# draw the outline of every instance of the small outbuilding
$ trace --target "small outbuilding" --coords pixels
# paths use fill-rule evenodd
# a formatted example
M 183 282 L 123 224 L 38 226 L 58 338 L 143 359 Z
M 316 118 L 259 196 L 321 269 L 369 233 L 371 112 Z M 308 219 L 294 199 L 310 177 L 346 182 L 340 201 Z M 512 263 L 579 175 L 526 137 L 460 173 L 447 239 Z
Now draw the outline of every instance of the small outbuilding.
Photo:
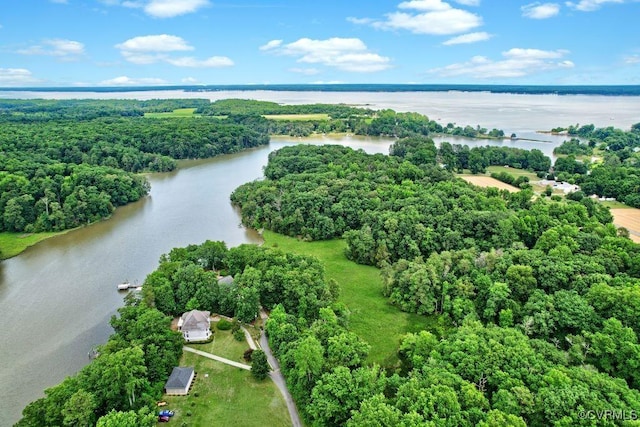
M 187 395 L 195 377 L 195 372 L 193 367 L 174 367 L 170 376 L 165 385 L 165 393 L 168 395 Z
M 211 337 L 210 322 L 210 312 L 208 311 L 192 310 L 182 315 L 178 322 L 178 329 L 182 334 L 185 340 L 188 342 L 207 341 Z

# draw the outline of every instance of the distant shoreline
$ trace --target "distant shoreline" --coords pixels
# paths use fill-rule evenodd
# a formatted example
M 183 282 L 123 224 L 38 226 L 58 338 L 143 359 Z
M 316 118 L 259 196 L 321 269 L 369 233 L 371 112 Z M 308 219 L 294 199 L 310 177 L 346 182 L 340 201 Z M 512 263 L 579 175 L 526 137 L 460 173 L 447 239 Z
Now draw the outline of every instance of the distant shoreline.
M 484 92 L 504 94 L 543 95 L 584 95 L 617 96 L 640 96 L 640 85 L 491 85 L 459 84 L 271 84 L 267 85 L 179 85 L 157 86 L 100 87 L 96 86 L 76 87 L 0 87 L 0 92 L 94 92 L 98 93 L 111 92 L 124 92 L 182 90 L 186 92 L 248 91 L 282 91 L 305 92 Z

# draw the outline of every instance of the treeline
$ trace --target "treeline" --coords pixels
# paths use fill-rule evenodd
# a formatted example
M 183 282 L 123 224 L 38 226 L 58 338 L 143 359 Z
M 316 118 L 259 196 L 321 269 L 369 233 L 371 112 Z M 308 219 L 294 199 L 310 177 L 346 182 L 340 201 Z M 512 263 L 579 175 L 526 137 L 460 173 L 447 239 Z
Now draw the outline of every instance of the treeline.
M 170 99 L 136 100 L 99 100 L 81 99 L 59 100 L 31 99 L 27 100 L 15 99 L 0 99 L 0 123 L 9 122 L 38 122 L 63 119 L 72 120 L 89 120 L 102 117 L 141 117 L 148 112 L 169 112 L 181 108 L 202 108 L 211 103 L 206 99 Z
M 325 283 L 323 266 L 314 258 L 285 253 L 275 249 L 267 249 L 252 245 L 242 245 L 228 250 L 223 242 L 207 241 L 200 245 L 190 245 L 185 248 L 175 248 L 169 254 L 162 257 L 158 269 L 146 277 L 143 287 L 145 298 L 149 303 L 167 315 L 177 316 L 192 309 L 205 310 L 234 317 L 244 322 L 251 322 L 257 317 L 260 305 L 270 310 L 279 303 L 289 312 L 309 322 L 317 318 L 319 309 L 332 303 L 337 297 L 336 285 Z M 233 276 L 233 283 L 218 282 L 218 272 Z
M 171 319 L 134 297 L 127 300 L 126 305 L 118 310 L 119 316 L 112 317 L 111 322 L 114 332 L 106 343 L 96 349 L 96 358 L 75 375 L 68 377 L 61 383 L 44 391 L 45 396 L 27 405 L 23 411 L 23 418 L 15 425 L 20 427 L 35 426 L 132 426 L 151 427 L 157 424 L 156 402 L 162 395 L 164 385 L 173 367 L 177 366 L 182 353 L 183 339 L 181 334 L 170 330 Z
M 347 118 L 355 116 L 371 117 L 376 113 L 370 109 L 354 107 L 343 104 L 314 104 L 292 105 L 285 105 L 267 101 L 236 99 L 225 99 L 213 102 L 206 105 L 199 106 L 196 111 L 204 115 L 222 116 L 233 115 L 250 115 L 254 116 L 269 115 L 312 114 L 327 114 L 332 118 L 336 119 Z
M 336 132 L 340 133 L 347 132 L 359 135 L 396 137 L 423 136 L 434 134 L 446 134 L 474 138 L 504 138 L 504 131 L 496 129 L 488 130 L 479 126 L 457 126 L 452 123 L 443 126 L 419 113 L 401 113 L 388 109 L 377 111 L 340 104 L 283 105 L 272 102 L 235 99 L 214 101 L 210 106 L 198 110 L 201 114 L 224 117 L 233 122 L 245 124 L 270 134 L 302 137 L 316 134 Z M 306 114 L 326 114 L 328 118 L 302 120 L 298 118 L 265 119 L 264 115 L 304 115 Z
M 611 127 L 597 128 L 593 125 L 571 126 L 567 130 L 570 135 L 577 135 L 589 141 L 585 149 L 585 144 L 574 139 L 562 145 L 569 156 L 557 159 L 554 167 L 554 171 L 558 179 L 571 182 L 579 185 L 585 195 L 595 194 L 601 197 L 612 198 L 633 207 L 640 207 L 640 122 L 633 125 L 629 131 L 625 131 Z M 596 147 L 604 153 L 602 163 L 592 163 L 588 161 L 578 161 L 574 155 L 587 154 L 590 147 Z
M 265 172 L 266 179 L 246 184 L 235 190 L 230 199 L 241 208 L 243 224 L 257 228 L 265 227 L 283 234 L 314 240 L 345 236 L 348 245 L 347 255 L 359 263 L 378 265 L 447 250 L 476 247 L 484 250 L 493 247 L 508 247 L 514 242 L 533 244 L 544 230 L 542 224 L 529 224 L 525 218 L 531 205 L 531 190 L 511 194 L 505 191 L 474 188 L 436 164 L 440 155 L 431 140 L 399 140 L 392 148 L 393 155 L 370 155 L 344 147 L 330 146 L 304 146 L 286 147 L 271 154 Z M 598 216 L 606 220 L 610 218 L 608 212 L 594 203 L 585 201 L 585 205 L 557 205 L 545 224 L 563 222 L 577 217 L 581 226 Z M 479 154 L 493 151 L 477 150 Z
M 143 176 L 133 174 L 145 171 L 157 172 L 175 170 L 177 159 L 212 157 L 221 154 L 234 152 L 269 143 L 268 135 L 237 124 L 208 118 L 163 120 L 138 117 L 131 111 L 170 111 L 179 106 L 194 105 L 192 100 L 112 101 L 89 101 L 1 100 L 0 108 L 0 231 L 22 232 L 57 231 L 75 227 L 107 217 L 117 207 L 139 199 L 149 192 L 149 184 Z

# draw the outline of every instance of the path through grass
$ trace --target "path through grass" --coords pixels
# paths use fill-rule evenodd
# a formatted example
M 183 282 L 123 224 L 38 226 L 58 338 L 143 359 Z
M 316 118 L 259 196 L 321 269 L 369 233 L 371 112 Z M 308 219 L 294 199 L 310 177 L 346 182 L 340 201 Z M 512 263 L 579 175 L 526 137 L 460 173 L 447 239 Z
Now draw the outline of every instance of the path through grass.
M 437 318 L 405 313 L 388 303 L 382 292 L 382 282 L 379 269 L 369 266 L 359 265 L 347 259 L 344 253 L 346 243 L 339 239 L 327 241 L 305 242 L 268 231 L 264 231 L 265 246 L 276 246 L 285 251 L 314 256 L 320 259 L 325 266 L 327 279 L 335 279 L 340 285 L 340 300 L 348 306 L 352 313 L 349 328 L 369 343 L 372 347 L 368 360 L 386 366 L 395 365 L 398 361 L 396 353 L 400 337 L 407 332 L 415 332 L 425 329 L 431 329 L 436 326 Z

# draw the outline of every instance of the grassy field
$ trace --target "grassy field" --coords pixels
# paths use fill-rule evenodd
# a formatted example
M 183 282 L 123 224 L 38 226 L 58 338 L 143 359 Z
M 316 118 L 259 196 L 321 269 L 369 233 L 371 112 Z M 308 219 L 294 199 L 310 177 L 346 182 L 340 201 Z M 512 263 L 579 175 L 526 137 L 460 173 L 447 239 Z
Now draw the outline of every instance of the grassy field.
M 196 108 L 182 108 L 180 109 L 176 109 L 171 112 L 149 113 L 145 113 L 143 117 L 152 118 L 171 118 L 194 117 L 200 117 L 200 115 L 195 113 Z
M 263 115 L 266 119 L 275 120 L 300 121 L 308 121 L 329 120 L 330 116 L 327 114 L 319 113 L 317 114 L 291 114 L 269 115 Z
M 244 338 L 241 342 L 235 340 L 230 330 L 223 331 L 216 328 L 213 341 L 209 343 L 200 344 L 194 343 L 189 343 L 188 346 L 198 350 L 213 354 L 219 356 L 242 363 L 247 363 L 243 358 L 244 351 L 250 347 Z
M 2 232 L 0 235 L 0 259 L 6 259 L 17 255 L 22 252 L 28 247 L 48 238 L 63 233 L 57 232 L 35 233 L 18 233 Z
M 274 383 L 269 379 L 260 382 L 254 379 L 249 371 L 234 367 L 190 353 L 184 352 L 179 366 L 193 366 L 197 374 L 189 396 L 164 396 L 163 399 L 169 403 L 164 408 L 175 411 L 175 415 L 168 425 L 183 426 L 240 426 L 244 427 L 281 426 L 291 426 L 290 418 L 283 398 Z
M 437 327 L 437 318 L 421 316 L 402 312 L 388 303 L 382 292 L 382 283 L 379 270 L 375 267 L 359 265 L 348 260 L 343 252 L 347 244 L 342 240 L 304 242 L 268 231 L 264 231 L 265 246 L 276 246 L 282 250 L 318 257 L 325 266 L 327 279 L 334 278 L 340 284 L 340 300 L 348 306 L 352 313 L 349 328 L 370 344 L 372 348 L 368 360 L 386 366 L 395 365 L 398 361 L 396 353 L 400 337 L 404 334 Z
M 490 166 L 486 168 L 487 174 L 505 172 L 510 174 L 515 177 L 524 176 L 528 177 L 530 181 L 536 181 L 540 179 L 536 174 L 527 170 L 513 168 L 501 166 Z

